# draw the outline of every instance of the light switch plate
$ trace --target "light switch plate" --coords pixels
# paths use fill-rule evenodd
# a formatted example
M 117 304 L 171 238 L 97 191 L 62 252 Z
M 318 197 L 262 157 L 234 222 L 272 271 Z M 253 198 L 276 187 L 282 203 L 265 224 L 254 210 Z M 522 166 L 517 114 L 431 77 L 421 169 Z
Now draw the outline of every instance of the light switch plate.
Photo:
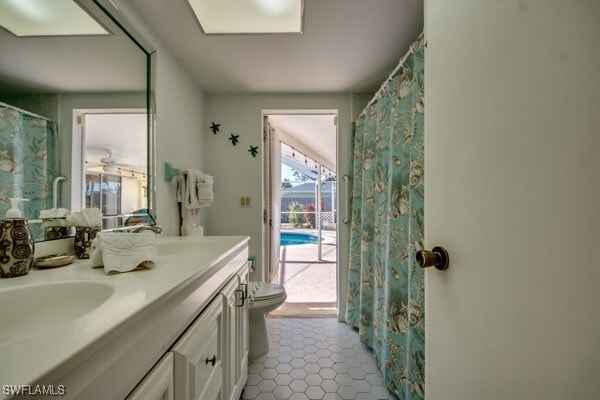
M 240 207 L 243 208 L 251 208 L 251 197 L 249 196 L 241 196 L 240 199 Z

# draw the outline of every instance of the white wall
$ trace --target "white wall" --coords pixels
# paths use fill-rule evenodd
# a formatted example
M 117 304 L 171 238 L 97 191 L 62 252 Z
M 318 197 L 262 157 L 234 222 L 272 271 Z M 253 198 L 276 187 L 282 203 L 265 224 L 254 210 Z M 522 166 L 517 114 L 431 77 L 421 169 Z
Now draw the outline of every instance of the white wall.
M 600 388 L 600 270 L 594 253 L 600 242 L 600 158 L 598 154 L 600 147 L 600 2 L 593 0 L 456 0 L 425 0 L 426 59 L 425 165 L 425 231 L 427 246 L 444 245 L 450 252 L 449 271 L 426 271 L 426 396 L 428 400 L 579 399 L 599 398 Z
M 198 87 L 171 57 L 166 57 L 165 51 L 158 49 L 157 106 L 157 216 L 159 224 L 164 227 L 164 233 L 168 235 L 179 235 L 179 211 L 176 201 L 176 179 L 169 182 L 164 181 L 164 162 L 170 162 L 175 168 L 205 170 L 205 140 L 203 132 L 207 123 L 204 117 L 204 95 Z M 205 224 L 206 219 L 202 211 L 202 223 Z
M 143 184 L 144 181 L 134 178 L 123 176 L 121 182 L 121 209 L 123 213 L 130 213 L 146 206 L 145 198 L 143 195 L 144 191 Z
M 203 92 L 190 77 L 188 73 L 182 69 L 178 62 L 134 9 L 124 0 L 114 0 L 121 10 L 133 23 L 146 39 L 156 48 L 157 56 L 156 98 L 157 118 L 157 199 L 156 203 L 158 223 L 163 227 L 164 235 L 179 235 L 179 212 L 175 198 L 176 181 L 164 182 L 164 162 L 170 162 L 175 168 L 184 169 L 191 168 L 205 170 L 205 137 L 204 132 L 208 122 L 204 119 L 205 111 L 205 98 Z M 204 210 L 201 215 L 204 224 L 206 220 Z
M 263 259 L 262 186 L 263 170 L 262 158 L 265 148 L 262 138 L 262 110 L 297 110 L 334 109 L 339 111 L 338 142 L 338 178 L 350 173 L 351 139 L 351 96 L 343 94 L 334 95 L 251 95 L 227 94 L 207 94 L 206 125 L 204 129 L 206 137 L 206 172 L 215 177 L 214 193 L 215 201 L 208 211 L 208 235 L 250 235 L 250 254 L 257 257 L 257 271 L 251 275 L 251 279 L 259 279 L 262 275 Z M 340 222 L 338 258 L 341 273 L 340 282 L 340 314 L 345 314 L 345 301 L 347 282 L 347 271 L 349 236 L 348 226 Z M 346 209 L 347 197 L 341 184 L 339 212 L 343 217 Z M 252 200 L 252 208 L 239 208 L 239 200 L 240 196 L 250 196 Z M 231 133 L 240 134 L 239 143 L 235 148 L 227 138 Z M 220 133 L 215 136 L 209 128 L 211 122 L 219 123 L 221 127 Z M 251 157 L 248 149 L 250 145 L 259 146 L 259 152 L 256 158 Z

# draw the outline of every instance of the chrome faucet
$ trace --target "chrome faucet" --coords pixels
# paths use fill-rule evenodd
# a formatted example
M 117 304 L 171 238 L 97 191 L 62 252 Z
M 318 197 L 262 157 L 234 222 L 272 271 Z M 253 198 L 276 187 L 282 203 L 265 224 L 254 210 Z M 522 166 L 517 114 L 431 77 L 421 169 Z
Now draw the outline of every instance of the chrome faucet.
M 148 210 L 146 215 L 150 220 L 149 222 L 142 217 L 141 221 L 135 221 L 138 222 L 142 222 L 141 225 L 128 225 L 115 228 L 107 229 L 102 232 L 123 233 L 140 233 L 146 231 L 151 231 L 156 234 L 162 233 L 162 228 L 156 224 L 156 219 L 152 210 Z M 148 223 L 143 224 L 144 220 Z
M 134 233 L 139 233 L 150 230 L 156 234 L 160 234 L 162 232 L 162 228 L 156 225 L 142 225 L 129 230 L 129 232 Z

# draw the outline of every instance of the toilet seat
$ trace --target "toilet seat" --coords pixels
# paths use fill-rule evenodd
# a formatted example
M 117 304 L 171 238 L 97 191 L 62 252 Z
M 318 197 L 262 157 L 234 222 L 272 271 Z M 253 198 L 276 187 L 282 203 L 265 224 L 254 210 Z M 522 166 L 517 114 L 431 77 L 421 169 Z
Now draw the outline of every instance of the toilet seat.
M 285 294 L 285 289 L 282 285 L 271 283 L 256 281 L 249 282 L 248 295 L 250 302 L 253 302 L 269 300 L 280 297 Z

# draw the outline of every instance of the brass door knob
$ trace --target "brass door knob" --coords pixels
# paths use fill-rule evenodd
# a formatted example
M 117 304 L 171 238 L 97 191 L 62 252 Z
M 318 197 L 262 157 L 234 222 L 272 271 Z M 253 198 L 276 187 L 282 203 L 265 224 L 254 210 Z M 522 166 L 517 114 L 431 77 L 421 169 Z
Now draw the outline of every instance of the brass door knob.
M 449 257 L 448 253 L 444 248 L 440 246 L 436 246 L 430 251 L 425 250 L 421 250 L 416 253 L 416 262 L 421 268 L 434 267 L 439 270 L 444 270 L 448 269 L 449 265 Z

